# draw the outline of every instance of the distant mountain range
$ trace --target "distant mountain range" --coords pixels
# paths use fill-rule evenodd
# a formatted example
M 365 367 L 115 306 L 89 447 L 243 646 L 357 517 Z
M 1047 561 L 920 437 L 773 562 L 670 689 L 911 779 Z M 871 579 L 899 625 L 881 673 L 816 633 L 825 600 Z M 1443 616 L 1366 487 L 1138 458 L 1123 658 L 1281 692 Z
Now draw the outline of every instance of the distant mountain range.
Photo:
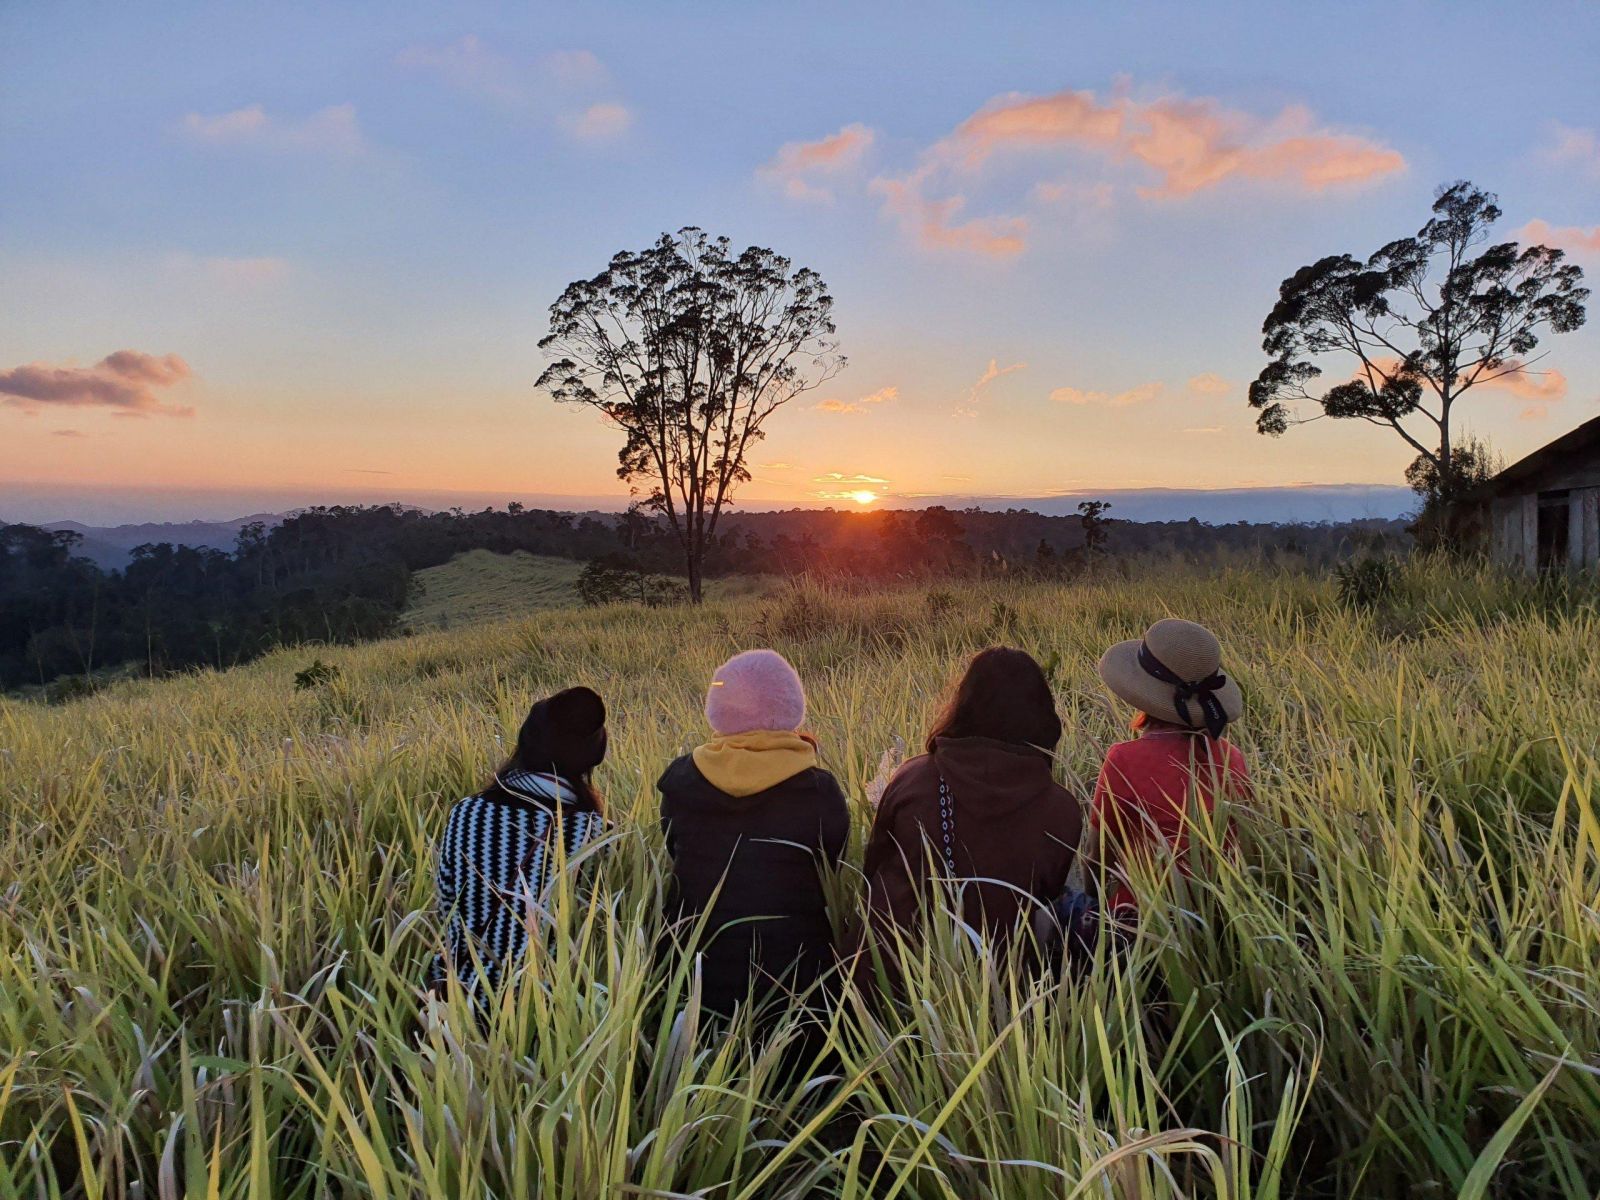
M 1303 524 L 1395 519 L 1414 509 L 1416 497 L 1408 488 L 1376 485 L 1307 485 L 1303 486 L 1217 490 L 1163 489 L 1106 489 L 1041 497 L 932 496 L 912 498 L 886 498 L 878 507 L 917 508 L 938 504 L 957 509 L 975 507 L 990 511 L 1022 509 L 1053 516 L 1071 515 L 1083 499 L 1110 501 L 1112 518 L 1144 522 L 1196 520 L 1212 524 L 1250 523 Z M 43 528 L 74 531 L 83 537 L 79 552 L 106 570 L 124 567 L 138 544 L 165 543 L 231 551 L 240 528 L 251 522 L 278 523 L 292 509 L 224 519 L 94 525 L 72 520 L 43 522 Z M 624 504 L 593 497 L 539 496 L 525 499 L 529 507 L 596 513 L 620 510 Z M 748 513 L 821 505 L 780 505 L 753 501 L 736 511 Z M 505 497 L 480 498 L 476 507 L 506 505 Z M 445 507 L 436 503 L 419 506 L 430 509 Z M 834 507 L 850 508 L 848 503 L 835 503 Z M 0 522 L 10 515 L 0 512 Z
M 1111 503 L 1110 517 L 1147 523 L 1193 519 L 1212 524 L 1251 523 L 1274 524 L 1341 523 L 1368 519 L 1393 520 L 1415 510 L 1418 498 L 1409 488 L 1389 485 L 1315 484 L 1311 485 L 1210 490 L 1167 488 L 1085 490 L 1039 498 L 1015 499 L 989 497 L 928 499 L 915 505 L 942 503 L 953 508 L 974 506 L 988 510 L 1025 509 L 1048 515 L 1073 514 L 1082 500 L 1099 500 Z
M 232 551 L 239 531 L 245 524 L 260 521 L 270 526 L 282 521 L 284 514 L 261 513 L 221 521 L 158 522 L 98 527 L 71 521 L 52 522 L 44 525 L 46 529 L 72 531 L 83 537 L 77 552 L 104 569 L 120 569 L 130 561 L 132 549 L 140 545 L 161 543 Z

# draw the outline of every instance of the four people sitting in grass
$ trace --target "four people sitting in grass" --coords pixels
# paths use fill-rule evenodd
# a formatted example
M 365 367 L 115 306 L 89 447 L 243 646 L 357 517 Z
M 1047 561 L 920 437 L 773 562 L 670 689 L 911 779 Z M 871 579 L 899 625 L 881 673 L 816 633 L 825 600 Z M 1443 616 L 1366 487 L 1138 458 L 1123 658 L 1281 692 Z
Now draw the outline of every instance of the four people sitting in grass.
M 1224 673 L 1216 636 L 1193 622 L 1169 619 L 1105 652 L 1098 669 L 1109 691 L 1134 707 L 1134 737 L 1107 750 L 1085 820 L 1083 800 L 1056 782 L 1052 763 L 1063 732 L 1049 681 L 1034 658 L 1018 649 L 990 648 L 973 658 L 927 737 L 926 752 L 900 766 L 881 797 L 865 852 L 868 941 L 892 962 L 896 940 L 915 933 L 941 887 L 963 923 L 998 947 L 1011 945 L 1031 918 L 1025 953 L 1062 932 L 1079 942 L 1105 918 L 1126 937 L 1137 918 L 1140 890 L 1161 885 L 1162 871 L 1188 872 L 1192 821 L 1208 818 L 1219 800 L 1248 800 L 1251 786 L 1243 755 L 1222 736 L 1244 710 L 1239 684 Z M 829 910 L 829 878 L 842 861 L 851 821 L 845 793 L 820 762 L 817 741 L 805 731 L 806 697 L 799 675 L 779 653 L 764 649 L 738 654 L 715 671 L 704 704 L 712 738 L 669 765 L 659 780 L 661 823 L 671 864 L 667 905 L 676 945 L 696 955 L 702 1006 L 724 1016 L 745 1003 L 817 995 L 841 959 Z M 516 969 L 530 940 L 549 924 L 550 897 L 593 852 L 608 826 L 591 776 L 606 752 L 605 705 L 593 690 L 572 687 L 532 706 L 513 753 L 483 791 L 453 806 L 437 853 L 437 891 L 446 944 L 429 977 L 439 995 L 455 980 L 480 1002 Z

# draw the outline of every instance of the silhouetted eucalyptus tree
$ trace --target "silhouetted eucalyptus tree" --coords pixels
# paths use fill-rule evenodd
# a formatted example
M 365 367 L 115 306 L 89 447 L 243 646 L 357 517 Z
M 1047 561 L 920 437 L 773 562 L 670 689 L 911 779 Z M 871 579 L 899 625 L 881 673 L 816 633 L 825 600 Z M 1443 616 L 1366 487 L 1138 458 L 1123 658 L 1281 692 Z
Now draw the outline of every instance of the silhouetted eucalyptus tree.
M 1108 528 L 1110 519 L 1104 515 L 1112 506 L 1111 502 L 1093 501 L 1082 501 L 1077 506 L 1084 539 L 1084 552 L 1086 558 L 1093 558 L 1104 551 L 1108 538 Z
M 690 227 L 662 237 L 646 250 L 619 252 L 600 275 L 570 284 L 550 309 L 550 332 L 539 345 L 555 356 L 537 383 L 557 401 L 593 406 L 622 429 L 627 439 L 619 454 L 619 478 L 649 486 L 643 505 L 664 515 L 683 551 L 691 600 L 701 601 L 705 553 L 737 486 L 751 478 L 745 462 L 774 410 L 834 375 L 846 362 L 837 352 L 830 294 L 817 274 L 768 249 L 752 247 L 734 255 L 729 241 Z
M 1513 240 L 1485 245 L 1501 212 L 1494 196 L 1462 180 L 1439 190 L 1432 208 L 1433 216 L 1415 235 L 1390 242 L 1363 263 L 1348 255 L 1329 256 L 1301 269 L 1281 284 L 1278 302 L 1263 324 L 1263 347 L 1272 359 L 1249 388 L 1249 404 L 1260 412 L 1256 423 L 1263 434 L 1280 435 L 1290 426 L 1323 417 L 1361 419 L 1393 430 L 1418 453 L 1406 477 L 1431 503 L 1449 503 L 1481 470 L 1476 450 L 1462 456 L 1452 428 L 1453 408 L 1469 389 L 1528 369 L 1541 332 L 1566 333 L 1584 324 L 1587 293 L 1580 268 L 1564 261 L 1563 251 L 1539 245 L 1520 248 Z M 1323 372 L 1318 360 L 1330 354 L 1347 359 L 1354 374 L 1317 395 L 1311 385 Z M 1314 416 L 1299 416 L 1290 406 L 1301 400 L 1319 409 Z

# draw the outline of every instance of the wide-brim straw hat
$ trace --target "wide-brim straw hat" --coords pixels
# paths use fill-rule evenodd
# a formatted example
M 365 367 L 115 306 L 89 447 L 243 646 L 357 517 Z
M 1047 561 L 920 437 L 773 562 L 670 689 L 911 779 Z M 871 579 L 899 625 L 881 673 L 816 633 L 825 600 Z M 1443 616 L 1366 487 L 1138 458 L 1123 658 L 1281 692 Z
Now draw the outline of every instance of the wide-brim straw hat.
M 1220 725 L 1238 720 L 1244 711 L 1243 695 L 1236 681 L 1222 673 L 1220 642 L 1207 628 L 1189 621 L 1169 618 L 1154 623 L 1142 639 L 1120 642 L 1105 652 L 1097 669 L 1110 691 L 1137 709 L 1163 721 L 1197 730 L 1209 728 L 1214 736 L 1220 733 Z

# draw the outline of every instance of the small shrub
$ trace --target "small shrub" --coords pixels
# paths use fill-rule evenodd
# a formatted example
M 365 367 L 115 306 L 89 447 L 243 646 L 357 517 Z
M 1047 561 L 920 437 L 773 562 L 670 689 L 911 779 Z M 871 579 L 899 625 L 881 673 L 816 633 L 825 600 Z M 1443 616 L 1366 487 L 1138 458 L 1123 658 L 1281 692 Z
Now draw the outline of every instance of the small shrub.
M 92 696 L 99 689 L 95 679 L 85 675 L 71 675 L 59 678 L 46 685 L 44 691 L 45 700 L 51 704 L 63 704 Z
M 323 662 L 319 657 L 309 666 L 295 673 L 295 687 L 297 691 L 310 690 L 335 681 L 340 677 L 340 671 L 337 665 Z
M 1399 588 L 1401 573 L 1396 563 L 1389 559 L 1374 558 L 1340 564 L 1333 570 L 1340 602 L 1348 607 L 1369 610 L 1391 602 Z
M 1019 613 L 1013 606 L 1003 601 L 995 601 L 991 609 L 990 618 L 991 635 L 1007 635 L 1015 633 L 1020 621 Z
M 688 589 L 684 583 L 667 577 L 655 576 L 647 579 L 644 584 L 644 603 L 646 607 L 654 609 L 669 607 L 688 603 Z
M 930 617 L 941 618 L 952 612 L 957 606 L 957 599 L 950 591 L 939 589 L 928 592 L 924 601 Z

